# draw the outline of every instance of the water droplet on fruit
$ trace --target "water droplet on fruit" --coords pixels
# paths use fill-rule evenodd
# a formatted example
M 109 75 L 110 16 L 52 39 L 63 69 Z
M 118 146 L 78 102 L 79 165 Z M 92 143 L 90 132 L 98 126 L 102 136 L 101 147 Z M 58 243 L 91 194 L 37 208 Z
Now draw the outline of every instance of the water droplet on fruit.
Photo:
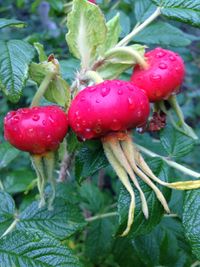
M 46 123 L 46 120 L 42 120 L 42 123 L 45 127 Z
M 49 120 L 52 124 L 53 123 L 55 122 L 52 116 L 50 114 L 49 119 Z
M 94 137 L 94 134 L 91 129 L 87 128 L 86 127 L 85 132 L 84 134 L 85 138 L 90 139 Z
M 167 53 L 163 51 L 159 51 L 156 55 L 156 57 L 161 58 L 165 56 L 166 54 Z
M 77 117 L 79 115 L 79 111 L 76 111 L 75 114 Z
M 40 116 L 36 114 L 35 113 L 32 117 L 32 120 L 37 121 L 40 119 Z
M 82 118 L 80 116 L 77 116 L 76 120 L 78 121 Z
M 178 72 L 180 72 L 181 68 L 180 70 L 180 67 L 177 67 L 174 69 Z
M 111 129 L 111 130 L 115 131 L 120 130 L 121 126 L 120 122 L 116 119 L 113 119 L 113 120 L 110 127 Z
M 81 100 L 82 102 L 85 101 L 85 97 L 81 97 Z
M 160 63 L 159 66 L 160 70 L 161 68 L 162 70 L 167 69 L 167 65 L 164 63 Z
M 137 116 L 140 117 L 141 117 L 142 113 L 141 111 L 138 111 Z
M 86 125 L 86 121 L 84 119 L 82 122 L 83 127 L 84 126 Z
M 52 141 L 52 136 L 51 135 L 47 135 L 47 141 Z
M 89 91 L 92 92 L 96 90 L 96 87 L 90 87 Z
M 137 76 L 137 80 L 140 81 L 143 79 L 140 75 L 138 78 Z
M 100 126 L 98 125 L 94 128 L 94 132 L 98 134 L 102 132 L 102 130 Z
M 119 86 L 122 84 L 121 81 L 116 81 L 116 85 Z
M 128 102 L 131 106 L 133 103 L 133 99 L 130 97 L 128 97 Z
M 100 100 L 98 99 L 96 99 L 96 103 L 100 103 Z
M 150 77 L 150 78 L 152 81 L 156 81 L 156 82 L 160 80 L 161 80 L 161 76 L 158 74 L 152 74 Z
M 33 133 L 34 131 L 33 127 L 32 129 L 31 127 L 28 131 L 29 133 Z
M 175 61 L 177 59 L 172 55 L 170 55 L 169 58 L 171 61 Z
M 123 94 L 123 90 L 122 89 L 118 89 L 118 95 L 122 95 Z
M 19 113 L 26 114 L 29 112 L 28 109 L 20 109 L 19 111 L 21 112 Z
M 104 97 L 108 95 L 110 91 L 110 88 L 106 87 L 104 88 L 102 88 L 101 91 L 101 95 Z
M 20 119 L 20 117 L 16 115 L 12 118 L 14 122 L 18 122 Z

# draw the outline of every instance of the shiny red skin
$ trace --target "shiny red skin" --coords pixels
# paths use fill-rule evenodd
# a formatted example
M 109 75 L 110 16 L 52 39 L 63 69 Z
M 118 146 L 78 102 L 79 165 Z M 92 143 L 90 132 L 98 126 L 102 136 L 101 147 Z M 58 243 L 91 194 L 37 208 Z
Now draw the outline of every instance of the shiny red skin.
M 74 132 L 83 140 L 99 138 L 107 134 L 112 132 L 125 131 L 137 127 L 139 127 L 146 123 L 149 113 L 149 102 L 147 96 L 141 89 L 129 82 L 117 80 L 109 80 L 93 86 L 90 86 L 79 92 L 71 104 L 68 115 L 69 117 L 69 123 Z
M 53 151 L 57 149 L 65 136 L 67 132 L 68 128 L 68 119 L 66 113 L 60 108 L 56 106 L 39 106 L 41 107 L 23 108 L 9 112 L 4 119 L 4 133 L 5 139 L 11 143 L 14 146 L 20 150 L 29 152 L 32 154 L 42 154 L 49 151 Z
M 184 78 L 185 72 L 185 68 L 183 59 L 176 53 L 172 51 L 159 48 L 157 48 L 151 51 L 150 51 L 145 54 L 146 59 L 149 66 L 147 69 L 142 69 L 139 65 L 136 66 L 131 77 L 131 81 L 136 85 L 143 88 L 147 94 L 150 102 L 154 102 L 168 99 L 170 95 L 176 92 L 182 83 Z
M 96 4 L 96 1 L 94 0 L 87 0 L 90 2 L 94 4 Z

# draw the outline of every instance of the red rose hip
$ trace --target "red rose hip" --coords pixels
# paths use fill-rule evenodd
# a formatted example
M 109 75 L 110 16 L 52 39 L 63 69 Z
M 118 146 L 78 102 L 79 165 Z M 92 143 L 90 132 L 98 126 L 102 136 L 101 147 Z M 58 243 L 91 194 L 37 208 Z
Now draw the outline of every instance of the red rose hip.
M 169 96 L 176 92 L 182 83 L 184 78 L 185 72 L 184 62 L 180 56 L 172 51 L 160 48 L 157 48 L 151 51 L 150 51 L 145 54 L 146 60 L 148 65 L 148 69 L 143 69 L 137 65 L 134 69 L 133 73 L 131 77 L 131 81 L 136 85 L 142 88 L 146 92 L 150 102 L 153 102 L 168 99 Z
M 29 152 L 32 154 L 42 154 L 49 151 L 53 151 L 57 149 L 60 143 L 66 135 L 68 127 L 68 121 L 66 113 L 60 108 L 56 106 L 39 106 L 41 107 L 23 108 L 19 109 L 16 111 L 12 111 L 8 113 L 4 120 L 4 131 L 5 139 L 9 141 L 12 145 L 21 150 Z

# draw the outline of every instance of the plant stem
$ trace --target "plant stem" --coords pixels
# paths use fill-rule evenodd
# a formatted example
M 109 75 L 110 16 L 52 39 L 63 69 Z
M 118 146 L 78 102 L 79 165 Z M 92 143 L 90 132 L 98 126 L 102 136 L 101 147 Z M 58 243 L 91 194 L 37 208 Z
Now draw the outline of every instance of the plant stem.
M 14 229 L 19 221 L 19 220 L 17 217 L 12 223 L 1 236 L 0 238 L 2 238 L 8 234 L 13 230 L 14 230 Z
M 133 29 L 133 31 L 131 32 L 119 42 L 116 46 L 117 47 L 124 46 L 128 44 L 136 34 L 137 34 L 152 22 L 161 14 L 161 9 L 159 6 L 152 15 L 146 20 L 141 24 Z
M 200 178 L 200 173 L 194 171 L 171 160 L 167 159 L 167 158 L 157 154 L 143 147 L 144 146 L 137 145 L 138 149 L 144 153 L 145 154 L 151 157 L 158 157 L 160 158 L 169 165 L 169 166 L 178 170 L 185 174 L 189 175 L 196 178 Z
M 111 212 L 109 213 L 101 214 L 88 218 L 84 219 L 89 222 L 90 222 L 101 219 L 109 217 L 113 217 L 118 215 L 118 213 L 116 212 Z
M 31 106 L 31 107 L 38 106 L 41 99 L 45 93 L 48 88 L 49 85 L 52 80 L 56 74 L 53 72 L 48 72 L 40 85 L 32 101 Z
M 103 83 L 103 80 L 101 76 L 95 71 L 87 71 L 86 74 L 86 78 L 90 79 L 96 83 L 97 84 L 101 83 L 102 81 Z

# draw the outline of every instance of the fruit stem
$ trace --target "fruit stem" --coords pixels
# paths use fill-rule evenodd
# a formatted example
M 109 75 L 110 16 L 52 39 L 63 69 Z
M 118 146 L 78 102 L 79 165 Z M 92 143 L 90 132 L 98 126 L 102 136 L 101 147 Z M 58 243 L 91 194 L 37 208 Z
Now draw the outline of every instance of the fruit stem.
M 101 214 L 91 217 L 84 219 L 88 222 L 93 222 L 93 221 L 105 218 L 118 216 L 118 213 L 116 212 L 111 212 L 109 213 Z
M 198 136 L 196 135 L 191 127 L 185 123 L 184 116 L 182 111 L 177 101 L 177 99 L 175 95 L 173 95 L 169 97 L 168 101 L 175 112 L 179 120 L 179 122 L 178 123 L 183 130 L 185 134 L 189 136 L 195 140 L 199 139 L 198 138 Z
M 41 99 L 45 93 L 48 88 L 49 85 L 53 78 L 55 77 L 56 73 L 52 72 L 48 72 L 44 78 L 37 91 L 31 103 L 31 107 L 38 106 L 40 102 Z
M 135 35 L 136 35 L 147 26 L 157 18 L 161 13 L 161 9 L 159 6 L 152 15 L 148 18 L 141 24 L 136 27 L 125 37 L 115 46 L 118 47 L 119 47 L 127 45 L 132 39 Z
M 137 63 L 144 69 L 147 69 L 148 67 L 148 65 L 143 56 L 140 55 L 140 53 L 132 48 L 128 47 L 116 47 L 110 50 L 105 54 L 105 58 L 108 58 L 112 57 L 113 54 L 118 53 L 123 53 L 127 54 L 136 59 Z
M 151 151 L 146 148 L 142 147 L 144 146 L 137 145 L 138 149 L 144 153 L 145 154 L 149 156 L 155 158 L 153 157 L 158 157 L 160 158 L 171 167 L 180 171 L 185 174 L 189 175 L 196 178 L 200 178 L 200 173 L 194 171 L 173 161 L 168 159 L 167 158 L 157 154 Z
M 14 230 L 18 222 L 19 222 L 19 218 L 15 218 L 15 219 L 11 224 L 1 236 L 0 239 L 2 238 Z
M 92 70 L 88 71 L 87 71 L 85 76 L 87 77 L 85 78 L 91 79 L 95 84 L 99 84 L 99 83 L 103 82 L 103 80 L 101 76 L 95 71 L 90 71 Z

